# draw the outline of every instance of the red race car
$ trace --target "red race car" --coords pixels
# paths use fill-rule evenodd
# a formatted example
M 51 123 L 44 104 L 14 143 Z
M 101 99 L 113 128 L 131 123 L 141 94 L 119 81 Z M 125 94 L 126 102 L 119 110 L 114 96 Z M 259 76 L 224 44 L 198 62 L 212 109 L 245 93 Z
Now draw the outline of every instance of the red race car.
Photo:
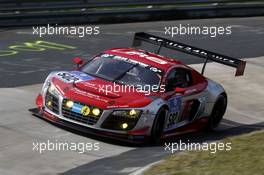
M 204 128 L 213 129 L 218 126 L 225 112 L 227 104 L 227 95 L 223 87 L 219 84 L 207 78 L 202 75 L 206 64 L 208 60 L 237 68 L 236 75 L 243 75 L 246 62 L 241 60 L 222 55 L 145 33 L 136 33 L 134 39 L 133 48 L 115 48 L 104 51 L 88 61 L 84 61 L 79 58 L 75 58 L 74 61 L 78 66 L 77 70 L 71 71 L 63 71 L 51 72 L 44 83 L 41 93 L 37 97 L 36 102 L 38 109 L 38 115 L 53 122 L 85 132 L 102 136 L 134 142 L 143 142 L 150 139 L 156 142 L 168 136 L 180 134 Z M 200 57 L 206 59 L 203 67 L 202 74 L 178 61 L 174 59 L 159 55 L 160 49 L 164 47 Z M 142 42 L 150 43 L 158 46 L 156 53 L 151 53 L 144 50 L 135 49 L 143 43 Z

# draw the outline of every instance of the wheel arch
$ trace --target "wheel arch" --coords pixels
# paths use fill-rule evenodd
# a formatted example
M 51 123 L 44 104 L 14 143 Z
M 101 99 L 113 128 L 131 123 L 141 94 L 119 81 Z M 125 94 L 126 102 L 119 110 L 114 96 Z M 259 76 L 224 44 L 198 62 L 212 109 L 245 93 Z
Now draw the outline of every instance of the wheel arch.
M 207 103 L 215 103 L 218 99 L 220 95 L 224 95 L 227 99 L 227 94 L 224 88 L 223 87 L 223 86 L 216 82 L 212 80 L 208 79 L 208 84 L 207 89 L 206 89 L 208 93 L 207 96 Z
M 169 108 L 167 104 L 162 104 L 164 105 L 161 105 L 159 109 L 158 109 L 153 121 L 153 123 L 151 127 L 151 138 L 152 142 L 157 143 L 159 142 L 161 138 L 159 137 L 158 138 L 156 132 L 157 130 L 155 132 L 155 127 L 157 127 L 157 122 L 161 121 L 160 120 L 160 117 L 159 112 L 163 109 L 167 109 L 165 110 L 169 111 Z M 158 136 L 163 136 L 162 135 L 164 131 L 163 129 L 164 129 L 165 124 L 166 120 L 166 116 L 164 116 L 163 119 L 163 126 L 160 128 L 164 128 L 161 130 L 159 129 L 160 132 L 157 133 L 160 133 L 161 131 L 161 135 Z

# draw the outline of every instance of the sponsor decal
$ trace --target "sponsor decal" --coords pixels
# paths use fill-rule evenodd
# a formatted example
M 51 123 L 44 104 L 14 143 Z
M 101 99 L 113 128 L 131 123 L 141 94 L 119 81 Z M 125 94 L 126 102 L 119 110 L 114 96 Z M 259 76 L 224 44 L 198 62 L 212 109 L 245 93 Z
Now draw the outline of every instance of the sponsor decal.
M 100 56 L 104 58 L 109 58 L 122 61 L 127 62 L 134 65 L 138 64 L 140 66 L 144 68 L 146 68 L 156 73 L 163 73 L 163 71 L 155 67 L 153 67 L 144 63 L 131 59 L 124 57 L 111 54 L 104 54 Z
M 170 112 L 176 112 L 180 111 L 182 101 L 182 97 L 181 95 L 177 95 L 173 97 L 168 100 L 169 106 L 169 108 Z
M 154 37 L 155 36 L 152 36 L 147 39 L 155 41 L 159 43 L 164 43 L 162 44 L 166 46 L 164 47 L 174 48 L 180 51 L 184 52 L 188 52 L 188 53 L 197 55 L 203 57 L 201 58 L 205 58 L 210 57 L 208 58 L 214 61 L 219 61 L 232 64 L 235 64 L 235 60 L 231 59 L 233 58 L 230 59 L 230 57 L 222 55 L 215 53 L 210 52 L 202 49 L 197 48 L 183 44 L 173 41 L 163 39 Z
M 83 116 L 88 116 L 90 112 L 90 108 L 87 106 L 83 106 L 81 110 L 81 114 L 85 115 Z
M 81 114 L 84 116 L 88 116 L 90 112 L 90 108 L 87 106 L 86 105 L 84 106 L 80 104 L 74 103 L 74 104 L 71 110 L 76 113 Z
M 83 106 L 79 104 L 74 103 L 73 108 L 72 106 L 72 110 L 73 112 L 81 114 L 81 111 Z
M 108 103 L 109 101 L 100 97 L 101 96 L 96 95 L 83 91 L 80 90 L 76 88 L 74 88 L 74 92 L 79 95 L 87 96 L 87 97 L 95 99 L 103 102 Z
M 128 108 L 130 106 L 126 105 L 113 105 L 111 106 L 107 106 L 107 109 L 118 108 Z
M 93 80 L 95 78 L 91 76 L 82 72 L 78 71 L 74 71 L 70 72 L 71 74 L 80 79 L 79 80 L 78 82 L 83 81 Z
M 182 104 L 182 97 L 181 95 L 177 95 L 175 96 L 174 96 L 168 100 L 169 112 L 167 119 L 166 126 L 166 130 L 169 129 L 170 129 L 177 124 L 177 120 L 178 120 Z
M 73 71 L 71 72 L 60 72 L 56 74 L 57 77 L 63 81 L 67 83 L 73 83 L 73 82 L 77 83 L 83 81 L 93 80 L 95 78 L 91 76 L 82 72 L 77 71 Z
M 140 57 L 144 58 L 159 64 L 168 64 L 168 62 L 166 62 L 166 61 L 153 56 L 150 56 L 142 52 L 136 51 L 131 51 L 123 52 L 122 50 L 118 49 L 112 51 L 117 52 L 124 53 L 130 55 L 136 55 Z
M 156 57 L 150 56 L 144 53 L 135 51 L 128 51 L 130 52 L 125 52 L 126 54 L 131 55 L 136 55 L 140 57 L 145 58 L 156 63 L 161 64 L 167 64 L 167 62 Z

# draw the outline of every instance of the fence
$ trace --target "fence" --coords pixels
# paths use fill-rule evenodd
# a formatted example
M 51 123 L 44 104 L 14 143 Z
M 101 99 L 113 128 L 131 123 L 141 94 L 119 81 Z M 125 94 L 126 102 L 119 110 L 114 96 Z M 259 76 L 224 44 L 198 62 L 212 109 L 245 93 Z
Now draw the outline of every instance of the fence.
M 49 0 L 0 0 L 0 27 L 30 25 L 39 25 L 48 23 L 53 24 L 63 24 L 100 23 L 124 22 L 154 20 L 164 20 L 188 18 L 206 18 L 210 17 L 241 16 L 247 16 L 264 15 L 264 5 L 263 1 L 227 0 L 71 0 L 59 0 L 55 1 Z

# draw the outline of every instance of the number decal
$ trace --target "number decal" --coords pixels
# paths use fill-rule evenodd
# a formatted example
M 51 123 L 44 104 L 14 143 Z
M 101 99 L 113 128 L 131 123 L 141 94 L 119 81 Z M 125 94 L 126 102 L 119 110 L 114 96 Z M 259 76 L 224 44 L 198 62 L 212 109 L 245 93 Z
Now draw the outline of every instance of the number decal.
M 170 127 L 175 125 L 178 117 L 179 112 L 175 112 L 177 113 L 169 113 L 168 119 L 167 123 L 166 128 L 170 128 Z
M 182 97 L 181 95 L 178 95 L 174 96 L 168 100 L 169 112 L 166 124 L 166 129 L 172 128 L 172 127 L 176 125 L 178 120 L 181 108 L 182 102 Z
M 58 75 L 57 76 L 63 81 L 69 83 L 71 83 L 80 79 L 76 77 L 75 76 L 67 72 L 60 72 L 56 74 Z

